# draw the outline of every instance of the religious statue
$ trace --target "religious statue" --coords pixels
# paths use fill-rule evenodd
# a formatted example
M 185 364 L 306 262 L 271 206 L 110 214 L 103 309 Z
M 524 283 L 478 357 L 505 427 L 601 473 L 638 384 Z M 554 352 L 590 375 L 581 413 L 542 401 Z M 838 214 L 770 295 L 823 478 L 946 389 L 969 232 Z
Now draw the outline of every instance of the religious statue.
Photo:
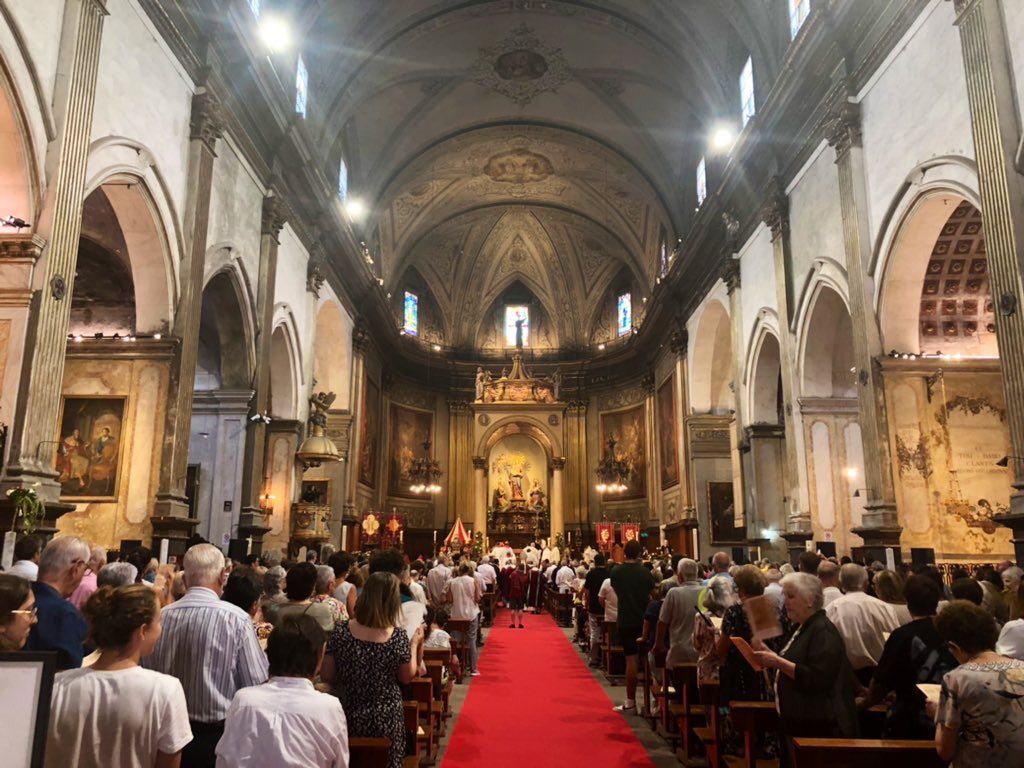
M 486 383 L 486 375 L 482 367 L 478 366 L 475 381 L 475 398 L 477 402 L 483 402 Z
M 496 487 L 492 497 L 492 508 L 496 511 L 504 511 L 508 509 L 510 503 L 505 492 L 501 487 Z
M 516 474 L 509 475 L 509 480 L 513 501 L 521 501 L 525 498 L 523 493 L 522 484 L 522 475 Z
M 588 566 L 592 566 L 595 557 L 597 552 L 594 548 L 588 545 L 583 552 L 583 560 Z
M 335 392 L 317 392 L 309 398 L 311 409 L 309 420 L 311 424 L 326 429 L 327 425 L 327 413 L 336 398 Z
M 556 368 L 551 380 L 552 382 L 552 390 L 554 401 L 560 401 L 560 391 L 562 383 L 562 376 L 560 368 Z
M 538 512 L 544 509 L 545 494 L 544 494 L 539 485 L 539 481 L 535 479 L 529 494 L 529 500 L 531 509 Z
M 515 321 L 515 347 L 520 351 L 523 347 L 523 330 L 524 320 L 518 317 Z

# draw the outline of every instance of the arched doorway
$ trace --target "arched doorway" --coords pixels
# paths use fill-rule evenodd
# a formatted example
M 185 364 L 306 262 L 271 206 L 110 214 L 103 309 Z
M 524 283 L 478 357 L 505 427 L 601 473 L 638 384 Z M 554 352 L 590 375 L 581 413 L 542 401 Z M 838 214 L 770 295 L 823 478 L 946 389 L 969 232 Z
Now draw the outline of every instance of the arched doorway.
M 863 452 L 859 420 L 852 323 L 847 303 L 834 286 L 820 281 L 810 292 L 800 339 L 801 414 L 803 425 L 812 525 L 815 541 L 834 542 L 838 552 L 848 553 L 853 546 L 860 546 L 862 540 L 850 533 L 850 529 L 860 525 L 867 493 L 864 487 Z
M 241 487 L 247 419 L 252 391 L 253 356 L 249 304 L 238 274 L 229 270 L 216 273 L 205 286 L 202 299 L 189 451 L 189 466 L 186 487 L 193 516 L 200 520 L 198 532 L 217 545 L 234 532 L 242 502 Z
M 893 458 L 894 484 L 904 546 L 932 548 L 938 557 L 983 557 L 987 559 L 1012 555 L 1009 530 L 995 525 L 992 516 L 1009 510 L 1011 471 L 997 463 L 1010 449 L 982 219 L 976 201 L 957 191 L 933 189 L 911 201 L 891 240 L 881 281 L 879 314 L 884 348 L 890 353 L 884 368 Z
M 786 530 L 786 437 L 784 423 L 784 403 L 781 374 L 781 354 L 779 340 L 775 332 L 764 323 L 756 337 L 748 385 L 749 403 L 749 423 L 745 430 L 746 443 L 749 448 L 749 482 L 746 488 L 747 495 L 748 529 L 752 538 L 766 540 L 762 553 L 773 557 L 785 555 L 785 543 L 778 535 Z
M 299 389 L 298 372 L 300 368 L 291 325 L 287 322 L 281 322 L 273 330 L 270 346 L 270 421 L 267 438 L 266 486 L 271 498 L 271 513 L 268 524 L 272 530 L 264 537 L 264 547 L 277 547 L 286 552 L 290 533 L 290 510 L 299 476 L 295 456 L 302 429 L 299 419 L 297 395 Z

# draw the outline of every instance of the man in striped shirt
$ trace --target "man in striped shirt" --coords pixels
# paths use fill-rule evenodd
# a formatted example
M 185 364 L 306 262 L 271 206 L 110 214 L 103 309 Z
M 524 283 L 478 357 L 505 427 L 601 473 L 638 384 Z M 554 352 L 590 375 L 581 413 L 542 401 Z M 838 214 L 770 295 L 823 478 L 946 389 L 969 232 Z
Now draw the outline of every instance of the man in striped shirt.
M 161 614 L 163 632 L 153 653 L 143 661 L 143 666 L 178 678 L 184 690 L 194 739 L 183 750 L 181 768 L 216 766 L 215 748 L 224 730 L 224 719 L 237 689 L 264 683 L 268 676 L 268 661 L 258 642 L 250 617 L 242 609 L 219 599 L 228 574 L 222 552 L 211 544 L 199 544 L 189 549 L 184 556 L 183 567 L 187 591 L 184 597 L 164 608 Z

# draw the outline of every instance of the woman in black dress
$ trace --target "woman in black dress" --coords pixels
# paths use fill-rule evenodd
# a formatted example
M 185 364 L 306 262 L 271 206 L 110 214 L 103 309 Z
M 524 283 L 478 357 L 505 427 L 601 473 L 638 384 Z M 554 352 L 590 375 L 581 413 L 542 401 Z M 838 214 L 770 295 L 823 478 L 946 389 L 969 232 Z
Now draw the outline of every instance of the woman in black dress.
M 406 746 L 401 685 L 409 682 L 417 675 L 422 655 L 423 627 L 418 627 L 411 640 L 403 629 L 399 581 L 392 573 L 378 572 L 369 577 L 356 603 L 355 614 L 349 622 L 339 624 L 329 639 L 321 673 L 323 681 L 333 684 L 346 714 L 349 735 L 359 737 L 386 737 L 391 739 L 389 768 L 401 768 Z

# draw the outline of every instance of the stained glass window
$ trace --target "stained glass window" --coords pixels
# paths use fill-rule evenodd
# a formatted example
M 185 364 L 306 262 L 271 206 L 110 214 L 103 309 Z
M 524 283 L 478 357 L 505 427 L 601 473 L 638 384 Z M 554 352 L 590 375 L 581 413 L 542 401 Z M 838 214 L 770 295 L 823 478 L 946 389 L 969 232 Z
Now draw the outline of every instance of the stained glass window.
M 257 19 L 260 15 L 260 0 L 248 0 L 249 5 L 252 12 Z
M 698 207 L 702 205 L 707 196 L 707 185 L 706 158 L 702 157 L 698 164 L 696 172 L 696 183 L 697 203 Z
M 507 346 L 515 346 L 516 342 L 516 321 L 522 319 L 522 340 L 523 346 L 528 346 L 529 314 L 527 306 L 521 305 L 509 305 L 505 307 L 505 337 Z
M 296 98 L 295 111 L 305 117 L 307 109 L 308 85 L 308 72 L 303 59 L 300 54 L 297 60 L 296 73 Z
M 631 294 L 627 292 L 618 296 L 617 303 L 617 333 L 620 337 L 629 333 L 632 328 L 632 319 Z
M 338 189 L 338 195 L 340 200 L 344 201 L 347 197 L 348 183 L 348 177 L 347 166 L 344 158 L 341 158 L 339 166 Z
M 418 335 L 418 298 L 416 294 L 406 291 L 404 295 L 404 323 L 403 327 L 404 333 L 411 335 Z
M 663 231 L 660 239 L 659 252 L 659 276 L 666 276 L 668 269 L 668 255 L 666 238 Z
M 744 127 L 756 112 L 754 90 L 754 83 L 752 71 L 752 59 L 748 57 L 739 79 L 741 101 L 742 123 Z
M 791 31 L 791 38 L 795 38 L 810 12 L 810 4 L 811 0 L 789 0 L 790 27 Z

